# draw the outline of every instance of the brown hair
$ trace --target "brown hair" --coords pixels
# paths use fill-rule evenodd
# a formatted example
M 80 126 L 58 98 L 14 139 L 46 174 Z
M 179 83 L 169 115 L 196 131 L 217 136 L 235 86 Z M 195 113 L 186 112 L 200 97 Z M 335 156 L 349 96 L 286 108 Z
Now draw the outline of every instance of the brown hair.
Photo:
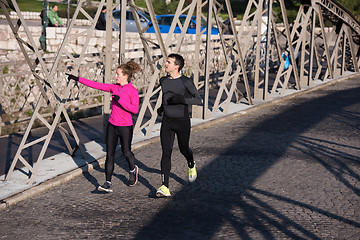
M 141 69 L 140 65 L 132 61 L 130 61 L 125 64 L 122 64 L 118 66 L 118 70 L 120 68 L 122 71 L 124 75 L 128 75 L 128 81 L 129 83 L 132 79 L 134 74 L 135 73 L 141 70 Z
M 184 58 L 180 55 L 175 53 L 170 53 L 172 54 L 168 55 L 168 58 L 174 58 L 175 60 L 175 65 L 178 65 L 179 66 L 178 71 L 180 71 L 184 66 L 185 62 Z

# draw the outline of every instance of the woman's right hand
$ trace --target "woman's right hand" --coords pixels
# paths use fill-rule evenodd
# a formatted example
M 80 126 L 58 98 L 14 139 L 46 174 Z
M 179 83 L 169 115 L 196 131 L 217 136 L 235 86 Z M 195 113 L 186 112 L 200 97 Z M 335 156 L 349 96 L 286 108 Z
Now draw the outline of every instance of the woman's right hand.
M 79 77 L 71 74 L 66 73 L 64 74 L 68 75 L 68 80 L 72 80 L 79 81 Z

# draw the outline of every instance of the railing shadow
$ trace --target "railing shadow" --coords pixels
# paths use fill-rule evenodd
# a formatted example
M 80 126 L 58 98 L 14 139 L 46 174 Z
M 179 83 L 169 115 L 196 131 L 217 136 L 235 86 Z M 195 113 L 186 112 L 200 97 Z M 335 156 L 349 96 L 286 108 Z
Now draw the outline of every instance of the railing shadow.
M 350 182 L 348 178 L 352 178 L 356 181 L 360 182 L 360 176 L 352 170 L 349 166 L 354 165 L 360 165 L 360 147 L 358 148 L 346 145 L 319 139 L 315 139 L 307 137 L 301 136 L 294 142 L 301 145 L 306 148 L 299 148 L 295 146 L 291 147 L 300 151 L 301 151 L 311 159 L 315 160 L 323 166 L 329 172 L 337 179 L 343 183 L 347 187 L 360 197 L 360 189 L 355 186 Z M 328 148 L 323 143 L 330 144 L 336 146 L 333 148 Z M 356 155 L 348 153 L 353 151 L 357 151 L 359 153 Z
M 23 133 L 14 133 L 16 134 L 11 134 L 6 137 L 0 138 L 0 144 L 2 147 L 0 151 L 1 156 L 5 158 L 0 160 L 0 175 L 7 174 L 23 137 Z M 74 126 L 78 135 L 81 144 L 91 141 L 101 142 L 103 130 L 98 127 L 102 125 L 102 117 L 97 119 L 84 119 L 76 121 L 73 121 Z M 44 159 L 63 152 L 68 153 L 68 151 L 59 131 L 56 130 L 44 155 Z M 24 149 L 20 154 L 32 165 L 36 162 L 43 145 L 43 141 Z M 35 140 L 47 134 L 49 130 L 45 127 L 34 129 L 30 131 L 27 143 Z M 24 166 L 19 160 L 15 169 L 19 170 Z M 70 138 L 68 139 L 73 148 L 76 144 L 74 140 Z M 69 131 L 68 127 L 63 124 L 63 127 Z M 78 152 L 75 154 L 79 154 L 79 150 Z

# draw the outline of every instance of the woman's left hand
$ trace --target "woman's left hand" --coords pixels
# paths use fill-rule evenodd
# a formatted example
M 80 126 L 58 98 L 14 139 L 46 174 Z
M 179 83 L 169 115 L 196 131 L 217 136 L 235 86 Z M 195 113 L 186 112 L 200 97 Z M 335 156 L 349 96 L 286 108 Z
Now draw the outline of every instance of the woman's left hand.
M 116 101 L 119 101 L 120 100 L 120 96 L 116 95 L 113 95 L 113 99 Z

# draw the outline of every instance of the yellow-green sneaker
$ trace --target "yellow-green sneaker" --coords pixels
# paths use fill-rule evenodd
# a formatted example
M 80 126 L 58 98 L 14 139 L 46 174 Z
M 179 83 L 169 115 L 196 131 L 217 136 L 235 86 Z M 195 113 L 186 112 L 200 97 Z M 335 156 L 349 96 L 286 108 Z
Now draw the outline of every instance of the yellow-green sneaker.
M 189 172 L 189 182 L 191 182 L 191 183 L 195 181 L 197 177 L 196 167 L 195 163 L 193 168 L 188 168 Z
M 158 197 L 166 197 L 171 196 L 169 189 L 164 185 L 163 185 L 157 190 L 156 195 Z

